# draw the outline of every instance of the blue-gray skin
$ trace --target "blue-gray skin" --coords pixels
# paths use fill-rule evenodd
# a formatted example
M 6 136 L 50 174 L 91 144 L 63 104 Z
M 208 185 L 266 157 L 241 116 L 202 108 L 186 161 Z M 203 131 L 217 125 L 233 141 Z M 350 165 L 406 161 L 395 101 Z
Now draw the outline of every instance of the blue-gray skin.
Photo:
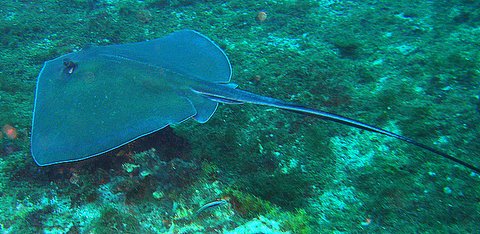
M 226 55 L 214 42 L 197 32 L 190 30 L 184 30 L 173 33 L 161 38 L 144 42 L 96 47 L 68 54 L 46 62 L 39 75 L 32 124 L 31 149 L 33 158 L 38 165 L 43 166 L 86 159 L 114 149 L 172 124 L 176 124 L 192 118 L 201 123 L 207 122 L 214 113 L 219 103 L 234 104 L 248 103 L 273 107 L 338 123 L 392 137 L 417 146 L 468 168 L 480 174 L 480 168 L 431 147 L 417 142 L 410 138 L 346 117 L 269 97 L 259 95 L 238 89 L 236 84 L 229 83 L 232 75 L 231 65 Z M 223 202 L 210 204 L 217 207 Z

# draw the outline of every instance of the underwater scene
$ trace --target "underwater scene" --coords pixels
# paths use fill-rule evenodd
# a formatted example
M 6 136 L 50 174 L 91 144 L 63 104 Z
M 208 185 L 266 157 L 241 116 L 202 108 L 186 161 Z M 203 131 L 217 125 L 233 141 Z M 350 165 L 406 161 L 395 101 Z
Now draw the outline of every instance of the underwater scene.
M 43 1 L 5 0 L 0 5 L 0 233 L 480 233 L 480 0 L 414 1 L 268 0 L 263 1 L 225 0 L 49 0 Z

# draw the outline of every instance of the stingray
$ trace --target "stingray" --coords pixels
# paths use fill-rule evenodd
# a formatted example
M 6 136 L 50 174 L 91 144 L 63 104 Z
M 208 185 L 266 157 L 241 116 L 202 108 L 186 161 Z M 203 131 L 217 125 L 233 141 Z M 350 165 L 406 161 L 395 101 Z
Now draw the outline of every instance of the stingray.
M 107 152 L 172 124 L 177 124 L 191 118 L 201 123 L 207 122 L 215 112 L 219 103 L 234 104 L 250 103 L 278 108 L 331 121 L 395 138 L 419 147 L 478 172 L 480 169 L 455 157 L 401 135 L 343 116 L 299 105 L 237 89 L 237 85 L 230 82 L 232 71 L 231 65 L 225 53 L 217 45 L 204 35 L 192 30 L 185 30 L 172 33 L 164 37 L 144 42 L 94 47 L 67 54 L 46 62 L 38 76 L 32 125 L 31 150 L 33 158 L 38 165 L 43 166 L 86 159 Z

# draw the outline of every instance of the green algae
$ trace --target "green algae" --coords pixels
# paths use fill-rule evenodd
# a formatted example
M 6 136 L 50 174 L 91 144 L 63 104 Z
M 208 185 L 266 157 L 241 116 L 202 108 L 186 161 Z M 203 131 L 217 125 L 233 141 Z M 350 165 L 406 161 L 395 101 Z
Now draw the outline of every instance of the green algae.
M 225 192 L 225 196 L 227 196 L 230 202 L 237 213 L 243 217 L 248 219 L 256 217 L 259 215 L 263 215 L 273 211 L 274 207 L 270 202 L 261 199 L 251 194 L 243 192 L 239 190 L 233 189 L 227 189 Z
M 306 234 L 313 233 L 315 232 L 313 228 L 312 227 L 313 222 L 314 224 L 315 219 L 304 210 L 303 209 L 299 209 L 293 213 L 288 214 L 286 219 L 285 220 L 282 224 L 283 229 L 290 231 L 293 233 Z
M 141 227 L 138 220 L 132 215 L 121 211 L 113 207 L 104 207 L 101 211 L 101 215 L 99 219 L 93 224 L 94 228 L 91 232 L 100 233 L 144 233 L 146 232 Z
M 15 232 L 22 233 L 32 233 L 41 232 L 44 227 L 44 223 L 46 220 L 48 215 L 52 214 L 54 210 L 52 205 L 49 205 L 42 208 L 36 208 L 32 207 L 23 209 L 22 211 L 17 213 L 13 219 L 19 221 L 14 224 L 12 228 Z
M 19 151 L 1 156 L 0 183 L 2 187 L 0 223 L 3 229 L 21 232 L 42 232 L 46 220 L 64 221 L 66 216 L 59 215 L 40 204 L 37 199 L 25 199 L 28 190 L 40 194 L 55 190 L 63 197 L 72 197 L 72 210 L 82 212 L 89 203 L 102 217 L 82 218 L 69 214 L 77 222 L 73 231 L 115 232 L 101 225 L 113 225 L 122 232 L 153 230 L 165 233 L 170 216 L 154 216 L 171 212 L 173 200 L 188 212 L 198 205 L 191 197 L 192 191 L 201 190 L 210 198 L 217 198 L 219 193 L 202 190 L 202 184 L 217 181 L 217 189 L 238 199 L 239 208 L 232 208 L 239 216 L 220 215 L 222 222 L 209 219 L 210 230 L 225 225 L 231 229 L 261 215 L 268 215 L 271 220 L 283 220 L 282 228 L 297 233 L 342 232 L 476 232 L 479 220 L 479 177 L 407 145 L 336 125 L 280 111 L 249 106 L 221 106 L 209 122 L 202 125 L 190 121 L 174 127 L 175 134 L 185 139 L 188 145 L 168 145 L 153 155 L 116 156 L 112 159 L 95 159 L 74 166 L 81 182 L 72 185 L 71 178 L 70 165 L 38 169 L 30 159 L 28 141 L 35 79 L 44 61 L 91 44 L 107 44 L 140 41 L 159 37 L 178 29 L 193 28 L 210 37 L 222 47 L 230 57 L 235 73 L 234 81 L 247 90 L 317 107 L 392 129 L 474 162 L 480 151 L 478 97 L 478 1 L 431 2 L 409 2 L 269 1 L 265 4 L 252 1 L 104 1 L 78 0 L 69 2 L 47 1 L 40 3 L 2 2 L 0 53 L 0 125 L 9 124 L 19 129 L 19 139 L 0 139 L 0 147 L 17 146 Z M 156 165 L 177 157 L 198 167 L 187 166 L 167 180 Z M 16 201 L 35 203 L 38 207 L 17 211 L 8 207 Z M 267 11 L 268 19 L 260 24 L 254 19 L 259 10 Z M 124 162 L 142 166 L 138 171 L 123 172 Z M 111 192 L 120 184 L 128 185 L 124 191 Z M 161 199 L 152 199 L 155 190 L 165 194 Z M 141 212 L 129 214 L 125 207 Z M 365 225 L 365 218 L 371 218 L 371 224 Z M 232 211 L 228 207 L 219 214 Z M 42 217 L 35 221 L 35 213 Z M 25 218 L 36 225 L 29 225 Z

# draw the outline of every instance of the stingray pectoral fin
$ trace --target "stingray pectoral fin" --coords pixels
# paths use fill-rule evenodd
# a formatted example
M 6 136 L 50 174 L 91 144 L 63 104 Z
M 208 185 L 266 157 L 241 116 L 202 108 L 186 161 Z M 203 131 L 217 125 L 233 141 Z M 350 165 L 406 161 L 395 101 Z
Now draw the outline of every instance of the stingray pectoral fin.
M 198 113 L 188 98 L 177 94 L 177 90 L 166 82 L 159 80 L 171 74 L 166 74 L 162 69 L 133 61 L 105 56 L 91 51 L 87 51 L 68 55 L 78 66 L 70 75 L 64 68 L 63 57 L 47 62 L 38 78 L 31 141 L 32 156 L 39 166 L 80 160 L 94 156 L 118 147 L 145 135 L 163 128 L 167 125 L 182 122 Z

